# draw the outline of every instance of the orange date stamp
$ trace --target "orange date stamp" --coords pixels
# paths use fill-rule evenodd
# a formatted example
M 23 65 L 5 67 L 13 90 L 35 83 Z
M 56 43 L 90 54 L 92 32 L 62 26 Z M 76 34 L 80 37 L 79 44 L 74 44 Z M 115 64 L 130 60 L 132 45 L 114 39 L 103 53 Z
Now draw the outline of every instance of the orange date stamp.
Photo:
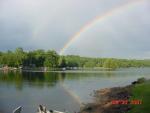
M 142 101 L 140 100 L 113 100 L 110 102 L 114 105 L 120 105 L 118 104 L 122 105 L 126 105 L 129 104 L 134 105 L 138 105 L 142 104 Z

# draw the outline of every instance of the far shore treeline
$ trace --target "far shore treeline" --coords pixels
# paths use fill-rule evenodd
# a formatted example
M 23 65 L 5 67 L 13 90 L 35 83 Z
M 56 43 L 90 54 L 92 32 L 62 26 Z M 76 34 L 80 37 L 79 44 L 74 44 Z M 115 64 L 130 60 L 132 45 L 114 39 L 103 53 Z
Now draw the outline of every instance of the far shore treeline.
M 150 59 L 145 60 L 127 59 L 106 58 L 94 58 L 82 57 L 74 55 L 60 56 L 56 51 L 52 50 L 45 51 L 40 49 L 32 51 L 25 51 L 21 48 L 17 48 L 15 51 L 11 51 L 9 50 L 6 52 L 0 52 L 0 68 L 5 67 L 3 66 L 13 67 L 17 67 L 15 68 L 22 67 L 30 67 L 28 68 L 37 67 L 48 67 L 53 69 L 56 68 L 74 67 L 79 68 L 77 67 L 84 68 L 92 68 L 99 67 L 115 69 L 118 68 L 137 67 L 150 67 Z

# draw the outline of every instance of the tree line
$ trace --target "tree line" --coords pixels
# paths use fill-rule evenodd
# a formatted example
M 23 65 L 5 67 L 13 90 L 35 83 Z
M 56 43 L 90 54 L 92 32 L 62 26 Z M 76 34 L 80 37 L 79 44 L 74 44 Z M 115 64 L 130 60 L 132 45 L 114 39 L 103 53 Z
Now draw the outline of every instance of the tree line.
M 19 66 L 26 67 L 44 67 L 55 68 L 74 67 L 88 68 L 101 67 L 114 69 L 118 68 L 137 67 L 150 67 L 150 60 L 143 60 L 129 59 L 125 59 L 107 58 L 94 58 L 82 57 L 74 55 L 60 56 L 57 52 L 53 50 L 49 50 L 45 51 L 40 49 L 32 51 L 25 51 L 21 48 L 16 48 L 16 50 L 14 51 L 0 52 L 0 66 L 2 67 L 8 65 L 6 66 L 13 67 L 21 67 Z

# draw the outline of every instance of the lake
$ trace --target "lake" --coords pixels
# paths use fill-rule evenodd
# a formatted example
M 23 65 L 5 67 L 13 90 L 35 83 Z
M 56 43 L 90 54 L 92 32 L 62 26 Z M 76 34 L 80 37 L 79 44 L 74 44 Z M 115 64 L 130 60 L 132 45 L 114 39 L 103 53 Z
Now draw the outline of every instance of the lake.
M 88 71 L 84 72 L 80 71 L 75 71 L 71 72 L 71 71 L 65 73 L 61 72 L 4 72 L 0 71 L 0 113 L 11 113 L 15 108 L 19 106 L 23 106 L 22 113 L 36 113 L 39 104 L 45 105 L 48 109 L 53 109 L 63 111 L 68 111 L 72 113 L 79 111 L 81 103 L 85 103 L 90 102 L 93 100 L 92 95 L 94 90 L 110 87 L 120 86 L 124 86 L 129 84 L 134 81 L 138 78 L 143 77 L 150 78 L 150 68 L 130 68 L 128 69 L 119 69 L 115 71 L 98 71 L 92 72 Z

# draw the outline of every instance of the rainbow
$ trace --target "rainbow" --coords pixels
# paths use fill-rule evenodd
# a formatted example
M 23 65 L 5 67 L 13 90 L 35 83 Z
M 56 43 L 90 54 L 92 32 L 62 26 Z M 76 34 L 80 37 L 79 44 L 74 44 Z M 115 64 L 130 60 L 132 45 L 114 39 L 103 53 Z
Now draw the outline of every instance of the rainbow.
M 147 1 L 145 0 L 129 0 L 129 1 L 125 3 L 120 5 L 121 6 L 116 7 L 109 11 L 99 16 L 96 16 L 95 18 L 90 21 L 85 25 L 77 32 L 71 37 L 63 47 L 62 49 L 61 47 L 59 54 L 61 55 L 65 54 L 64 53 L 71 44 L 80 37 L 80 35 L 89 29 L 93 26 L 98 22 L 101 22 L 109 17 L 113 16 L 113 15 L 118 13 L 116 12 L 119 12 L 129 8 L 130 7 L 134 5 L 139 4 L 142 2 Z
M 81 107 L 82 103 L 82 102 L 79 96 L 71 90 L 63 83 L 61 83 L 61 85 L 66 92 L 77 102 Z

